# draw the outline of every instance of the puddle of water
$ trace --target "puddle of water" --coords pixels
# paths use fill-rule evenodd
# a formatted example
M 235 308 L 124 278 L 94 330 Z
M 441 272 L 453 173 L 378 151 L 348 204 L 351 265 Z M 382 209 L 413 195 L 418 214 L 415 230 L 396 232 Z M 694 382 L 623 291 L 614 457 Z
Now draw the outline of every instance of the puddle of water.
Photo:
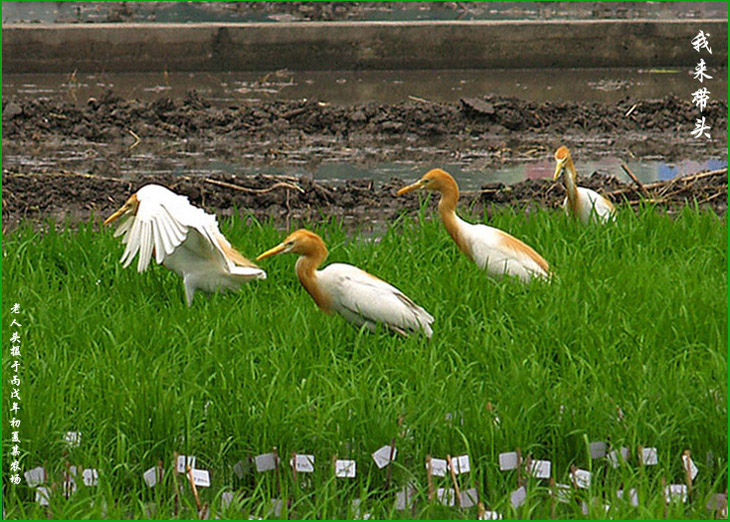
M 380 71 L 357 72 L 345 71 L 291 71 L 203 73 L 172 73 L 68 74 L 3 74 L 3 98 L 28 99 L 48 97 L 82 105 L 91 97 L 99 97 L 110 89 L 122 97 L 150 101 L 166 96 L 175 99 L 183 97 L 188 90 L 194 89 L 216 106 L 223 107 L 259 101 L 311 99 L 339 105 L 369 102 L 391 104 L 415 99 L 436 102 L 454 102 L 463 97 L 479 97 L 488 94 L 517 97 L 538 102 L 586 102 L 615 103 L 625 98 L 649 99 L 672 95 L 689 100 L 697 86 L 690 70 L 666 69 L 573 69 L 569 70 L 488 70 Z M 728 91 L 727 70 L 710 70 L 713 79 L 709 87 L 713 99 L 727 100 Z

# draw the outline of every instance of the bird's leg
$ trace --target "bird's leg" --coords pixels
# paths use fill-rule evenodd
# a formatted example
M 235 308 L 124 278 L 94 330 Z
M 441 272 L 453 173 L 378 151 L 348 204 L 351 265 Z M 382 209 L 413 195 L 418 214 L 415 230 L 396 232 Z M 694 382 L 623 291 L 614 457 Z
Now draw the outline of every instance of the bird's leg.
M 190 307 L 192 304 L 194 298 L 195 288 L 190 278 L 186 276 L 184 279 L 184 287 L 185 289 L 187 306 Z

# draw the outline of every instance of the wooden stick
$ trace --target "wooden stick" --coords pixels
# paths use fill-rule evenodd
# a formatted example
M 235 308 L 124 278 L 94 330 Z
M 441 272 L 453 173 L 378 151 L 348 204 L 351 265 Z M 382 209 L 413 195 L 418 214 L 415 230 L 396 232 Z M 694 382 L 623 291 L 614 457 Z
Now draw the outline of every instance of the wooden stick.
M 186 465 L 186 474 L 190 484 L 194 497 L 196 504 L 197 509 L 200 514 L 202 507 L 200 500 L 194 480 L 193 472 L 191 466 Z
M 394 455 L 395 447 L 396 437 L 393 437 L 390 444 L 391 448 L 390 452 L 387 473 L 385 490 L 389 490 L 392 471 L 392 463 Z
M 550 509 L 551 515 L 551 519 L 555 519 L 556 506 L 557 496 L 557 489 L 555 479 L 552 477 L 550 477 L 549 482 L 549 486 L 552 492 L 551 505 Z
M 640 444 L 637 447 L 637 453 L 640 467 L 643 468 L 644 466 L 643 452 L 643 448 Z
M 522 486 L 522 460 L 520 448 L 516 448 L 517 462 L 517 476 L 518 488 Z
M 296 458 L 296 453 L 292 451 L 292 460 L 291 464 L 293 477 L 293 480 L 295 484 L 297 483 L 297 479 Z
M 208 178 L 204 178 L 204 182 L 215 185 L 247 193 L 257 194 L 261 194 L 270 192 L 277 188 L 281 187 L 299 191 L 301 193 L 305 193 L 305 190 L 298 186 L 288 182 L 278 182 L 266 189 L 252 189 L 236 185 L 229 183 Z
M 452 480 L 454 486 L 456 499 L 456 503 L 457 507 L 461 508 L 460 489 L 457 481 L 455 472 L 451 456 L 447 454 L 447 462 Z
M 431 501 L 433 500 L 435 492 L 434 488 L 432 472 L 432 459 L 431 455 L 427 455 L 426 460 L 427 470 L 428 492 L 428 500 Z
M 668 504 L 666 496 L 666 480 L 664 476 L 662 476 L 661 479 L 661 489 L 662 487 L 661 495 L 664 507 L 664 517 L 666 520 L 667 516 L 667 504 Z
M 649 192 L 623 161 L 619 164 L 624 171 L 632 180 L 639 188 L 641 192 L 645 197 L 649 197 Z
M 685 471 L 685 478 L 687 486 L 688 498 L 692 492 L 692 487 L 691 464 L 691 455 L 690 450 L 686 449 L 683 454 L 686 458 L 686 462 L 684 463 Z
M 177 481 L 177 470 L 176 468 L 179 454 L 175 451 L 173 453 L 173 472 L 172 472 L 174 492 L 174 496 L 173 500 L 174 500 L 173 512 L 176 517 L 178 513 L 178 499 L 179 489 Z
M 478 508 L 478 518 L 479 520 L 483 520 L 486 514 L 486 511 L 483 502 L 480 501 L 477 506 Z
M 272 451 L 274 455 L 274 460 L 276 472 L 276 482 L 277 492 L 278 498 L 281 498 L 281 493 L 280 474 L 278 454 L 277 448 L 273 447 Z

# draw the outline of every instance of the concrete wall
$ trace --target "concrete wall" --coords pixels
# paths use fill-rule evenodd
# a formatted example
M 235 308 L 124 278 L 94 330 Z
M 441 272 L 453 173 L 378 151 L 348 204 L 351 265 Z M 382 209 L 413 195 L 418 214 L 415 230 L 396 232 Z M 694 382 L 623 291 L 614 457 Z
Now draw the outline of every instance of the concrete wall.
M 38 72 L 106 72 L 260 70 L 308 70 L 529 68 L 694 66 L 700 57 L 690 43 L 700 29 L 709 34 L 713 55 L 702 54 L 709 66 L 727 66 L 728 20 L 600 21 L 406 22 L 329 22 L 230 24 L 104 24 L 4 25 L 2 31 L 2 68 L 5 73 Z

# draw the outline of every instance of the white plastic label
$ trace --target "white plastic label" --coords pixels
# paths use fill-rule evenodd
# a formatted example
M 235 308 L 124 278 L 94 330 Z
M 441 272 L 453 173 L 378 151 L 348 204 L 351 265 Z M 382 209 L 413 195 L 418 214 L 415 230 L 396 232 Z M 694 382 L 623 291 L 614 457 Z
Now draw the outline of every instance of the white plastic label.
M 626 462 L 630 455 L 629 449 L 625 447 L 621 447 L 620 449 L 615 449 L 611 451 L 607 454 L 607 459 L 613 468 L 618 468 L 621 462 L 622 461 Z
M 576 469 L 573 475 L 577 487 L 581 488 L 586 489 L 590 487 L 591 479 L 591 473 L 588 471 L 580 469 Z
M 503 471 L 515 469 L 517 468 L 518 457 L 516 452 L 508 452 L 506 453 L 500 453 L 499 458 L 500 470 Z
M 685 471 L 689 468 L 690 481 L 694 481 L 694 480 L 698 473 L 698 469 L 691 458 L 687 455 L 682 455 L 682 459 Z
M 234 496 L 234 492 L 223 492 L 221 495 L 221 509 L 226 510 L 230 505 L 233 500 Z
M 683 484 L 671 484 L 665 488 L 665 498 L 667 502 L 671 502 L 675 500 L 678 500 L 685 504 L 687 500 L 687 486 Z
M 475 506 L 478 502 L 478 494 L 476 488 L 472 488 L 461 492 L 460 499 L 460 507 L 466 509 Z
M 606 456 L 607 452 L 607 446 L 606 442 L 602 441 L 595 442 L 590 442 L 589 447 L 590 454 L 592 459 L 596 459 L 601 458 Z
M 189 466 L 193 469 L 195 469 L 196 461 L 196 456 L 191 456 L 179 455 L 177 461 L 177 465 L 176 469 L 178 473 L 186 473 L 187 469 L 187 466 Z
M 452 488 L 438 488 L 437 493 L 437 497 L 438 501 L 447 506 L 455 506 L 455 490 Z
M 454 457 L 451 461 L 454 468 L 454 473 L 457 474 L 467 473 L 470 472 L 470 464 L 469 455 L 461 455 L 463 456 Z
M 550 478 L 551 470 L 551 461 L 547 460 L 533 460 L 530 464 L 530 468 L 529 473 L 534 477 L 540 479 L 546 479 Z
M 290 460 L 290 466 L 298 472 L 303 473 L 310 473 L 314 472 L 314 455 L 299 454 L 295 454 L 293 459 Z
M 145 471 L 143 476 L 146 483 L 149 487 L 153 487 L 157 484 L 158 476 L 158 467 L 153 467 Z
M 242 479 L 244 475 L 249 468 L 250 466 L 242 460 L 239 460 L 235 465 L 234 463 L 233 469 L 234 473 L 238 476 L 239 479 Z
M 658 463 L 657 449 L 653 447 L 647 448 L 642 448 L 642 451 L 640 455 L 640 459 L 643 465 L 647 466 L 652 465 L 657 465 Z
M 96 469 L 84 469 L 82 473 L 82 477 L 84 484 L 88 487 L 93 487 L 98 485 L 98 473 Z
M 442 477 L 446 476 L 447 470 L 447 461 L 444 459 L 431 458 L 431 472 L 432 476 Z M 428 463 L 425 464 L 428 470 Z
M 510 498 L 511 503 L 515 509 L 520 507 L 525 501 L 526 497 L 526 490 L 524 486 L 523 486 L 511 493 Z
M 499 513 L 495 511 L 484 511 L 483 513 L 479 515 L 478 520 L 502 520 L 503 516 Z
M 50 493 L 48 488 L 44 487 L 38 487 L 36 490 L 36 495 L 35 499 L 38 504 L 42 506 L 49 506 L 49 501 Z
M 639 503 L 638 500 L 638 494 L 636 489 L 634 487 L 628 491 L 628 500 L 633 506 L 637 507 Z M 624 498 L 625 493 L 623 489 L 619 489 L 617 492 L 617 496 L 620 500 Z
M 36 467 L 25 472 L 24 474 L 26 482 L 29 487 L 35 487 L 45 482 L 45 469 L 42 467 Z
M 335 465 L 335 473 L 336 477 L 341 478 L 352 478 L 356 477 L 356 460 L 336 460 Z
M 193 469 L 192 471 L 194 484 L 199 487 L 210 487 L 210 478 L 208 470 L 198 469 Z
M 277 456 L 273 453 L 268 453 L 259 455 L 254 458 L 256 469 L 258 473 L 274 470 L 278 464 L 278 460 Z
M 572 490 L 571 486 L 567 484 L 557 483 L 555 490 L 555 496 L 557 501 L 563 503 L 570 503 L 572 496 Z M 549 493 L 553 494 L 552 489 Z
M 397 448 L 393 448 L 389 445 L 380 448 L 372 454 L 372 457 L 379 469 L 381 469 L 386 466 L 392 461 L 396 461 L 397 452 Z M 392 460 L 391 457 L 391 450 L 392 452 Z
M 79 447 L 81 440 L 81 432 L 67 432 L 65 435 L 65 441 L 69 447 Z

